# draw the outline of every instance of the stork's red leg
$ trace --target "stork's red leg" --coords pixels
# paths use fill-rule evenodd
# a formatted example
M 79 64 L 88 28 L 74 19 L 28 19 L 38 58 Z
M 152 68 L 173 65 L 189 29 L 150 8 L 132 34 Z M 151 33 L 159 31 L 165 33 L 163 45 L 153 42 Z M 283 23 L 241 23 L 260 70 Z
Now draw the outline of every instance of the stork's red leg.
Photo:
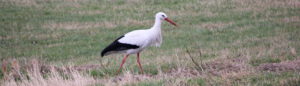
M 143 71 L 142 67 L 140 63 L 140 60 L 139 53 L 137 53 L 137 62 L 141 72 L 143 73 Z
M 121 71 L 122 67 L 126 60 L 129 55 L 125 55 L 123 59 L 119 69 L 118 68 L 118 73 Z

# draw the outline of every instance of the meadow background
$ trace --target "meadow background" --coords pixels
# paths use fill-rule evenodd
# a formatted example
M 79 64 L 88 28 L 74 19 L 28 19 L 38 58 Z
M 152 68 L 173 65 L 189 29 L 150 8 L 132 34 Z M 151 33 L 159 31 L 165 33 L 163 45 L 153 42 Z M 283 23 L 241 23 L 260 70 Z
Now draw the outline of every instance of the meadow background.
M 162 86 L 186 85 L 197 86 L 230 86 L 234 85 L 241 86 L 247 85 L 254 86 L 293 86 L 300 85 L 300 62 L 299 58 L 300 44 L 300 0 L 0 0 L 0 54 L 1 64 L 7 63 L 7 72 L 3 71 L 3 66 L 0 75 L 0 86 L 95 86 L 110 85 Z M 162 26 L 163 42 L 162 46 L 158 48 L 152 47 L 147 49 L 141 53 L 141 62 L 145 72 L 144 74 L 139 72 L 135 55 L 130 56 L 127 60 L 120 74 L 116 74 L 122 59 L 123 55 L 117 54 L 104 57 L 100 57 L 101 50 L 118 37 L 127 32 L 138 29 L 146 29 L 151 27 L 154 22 L 154 15 L 158 12 L 165 12 L 169 18 L 177 23 L 180 27 L 175 27 L 168 23 L 164 22 Z

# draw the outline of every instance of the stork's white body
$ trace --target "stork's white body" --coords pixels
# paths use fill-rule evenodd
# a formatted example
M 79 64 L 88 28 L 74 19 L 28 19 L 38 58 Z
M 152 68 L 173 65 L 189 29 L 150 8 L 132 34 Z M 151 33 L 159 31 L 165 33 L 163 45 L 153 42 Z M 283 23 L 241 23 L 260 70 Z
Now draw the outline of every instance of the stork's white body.
M 162 42 L 161 27 L 161 23 L 162 23 L 160 19 L 157 19 L 157 20 L 152 28 L 144 30 L 136 30 L 125 34 L 123 38 L 119 39 L 118 41 L 121 43 L 131 44 L 139 46 L 139 48 L 135 49 L 131 49 L 123 51 L 127 54 L 135 54 L 142 51 L 143 50 L 147 47 L 150 46 L 154 46 L 158 47 L 160 46 Z

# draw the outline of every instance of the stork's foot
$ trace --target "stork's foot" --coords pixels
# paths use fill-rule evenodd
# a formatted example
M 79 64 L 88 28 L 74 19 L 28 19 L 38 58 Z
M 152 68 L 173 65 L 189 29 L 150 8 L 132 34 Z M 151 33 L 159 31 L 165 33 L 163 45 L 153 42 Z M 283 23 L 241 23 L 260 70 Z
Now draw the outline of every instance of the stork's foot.
M 115 76 L 116 75 L 120 74 L 121 70 L 120 69 L 116 72 Z

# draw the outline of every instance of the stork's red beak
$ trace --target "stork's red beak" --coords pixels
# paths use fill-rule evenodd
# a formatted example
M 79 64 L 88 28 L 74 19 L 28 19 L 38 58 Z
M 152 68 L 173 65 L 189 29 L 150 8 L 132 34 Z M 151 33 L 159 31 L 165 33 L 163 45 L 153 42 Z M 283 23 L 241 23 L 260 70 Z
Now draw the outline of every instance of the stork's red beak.
M 177 24 L 171 20 L 167 18 L 163 19 L 170 23 L 174 25 L 175 26 L 177 26 Z

